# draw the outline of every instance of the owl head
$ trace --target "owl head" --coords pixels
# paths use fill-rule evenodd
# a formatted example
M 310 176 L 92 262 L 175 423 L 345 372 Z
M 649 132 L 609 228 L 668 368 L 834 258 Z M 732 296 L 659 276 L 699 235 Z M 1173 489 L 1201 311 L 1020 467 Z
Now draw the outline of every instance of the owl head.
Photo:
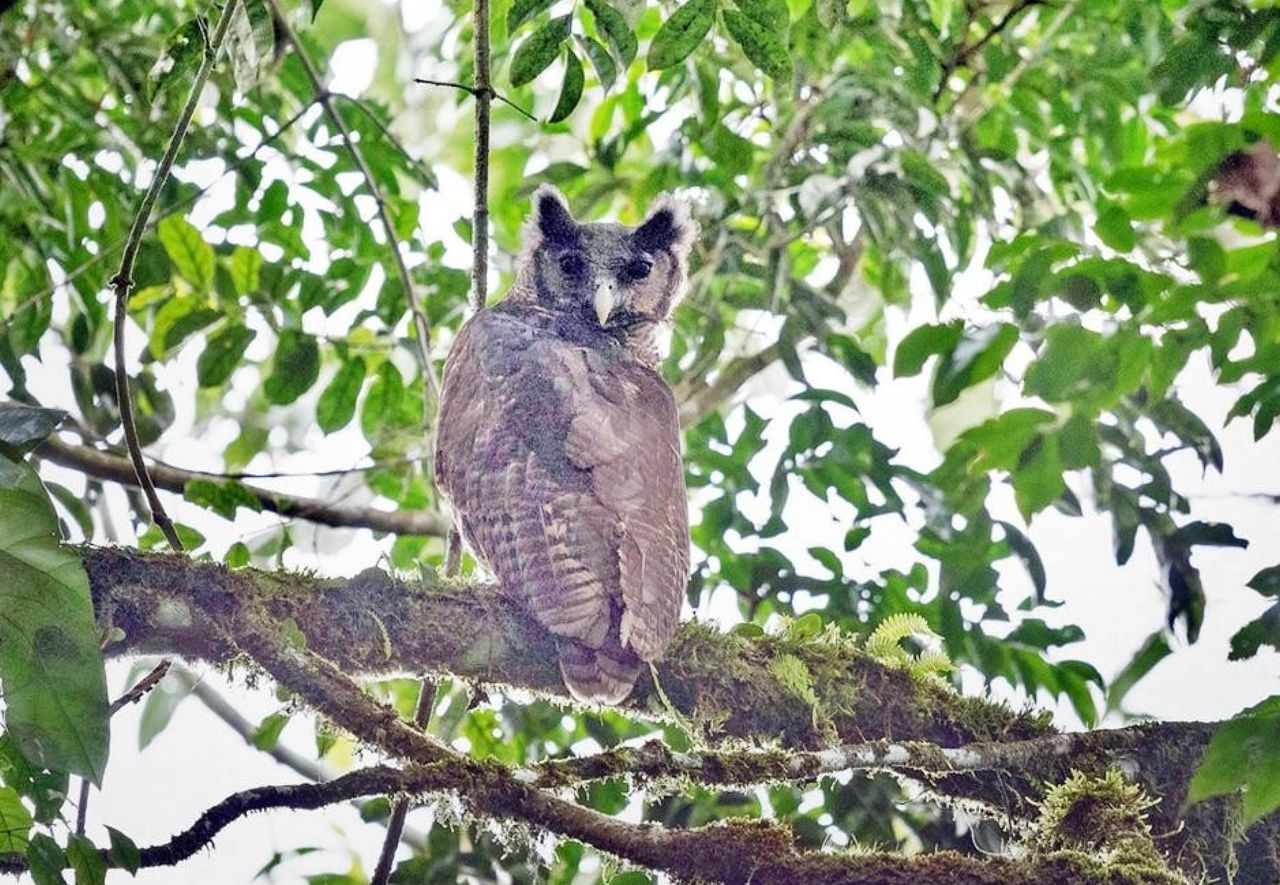
M 517 281 L 510 297 L 537 302 L 541 307 L 622 337 L 638 327 L 666 323 L 685 291 L 686 261 L 698 228 L 683 206 L 665 195 L 656 201 L 645 221 L 635 228 L 609 223 L 576 223 L 563 196 L 553 187 L 543 184 L 533 195 L 533 212 L 525 227 L 523 248 L 518 262 Z

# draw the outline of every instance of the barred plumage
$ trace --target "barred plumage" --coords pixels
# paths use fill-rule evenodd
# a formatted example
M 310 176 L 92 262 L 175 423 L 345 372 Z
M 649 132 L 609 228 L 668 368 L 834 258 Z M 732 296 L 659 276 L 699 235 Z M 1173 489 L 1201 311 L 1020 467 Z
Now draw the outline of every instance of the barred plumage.
M 657 369 L 656 333 L 683 294 L 686 258 L 696 228 L 679 206 L 663 199 L 639 228 L 573 222 L 561 195 L 544 187 L 537 192 L 515 283 L 504 302 L 475 316 L 461 328 L 447 360 L 436 453 L 436 479 L 451 500 L 469 545 L 509 592 L 519 594 L 539 622 L 559 638 L 562 677 L 575 697 L 603 703 L 618 703 L 631 691 L 643 662 L 661 658 L 674 632 L 689 575 L 687 510 L 676 405 Z

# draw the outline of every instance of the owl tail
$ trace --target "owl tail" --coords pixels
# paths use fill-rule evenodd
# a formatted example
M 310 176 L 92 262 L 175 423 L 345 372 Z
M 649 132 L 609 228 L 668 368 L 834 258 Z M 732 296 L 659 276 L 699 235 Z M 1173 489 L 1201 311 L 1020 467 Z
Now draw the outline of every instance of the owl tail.
M 579 701 L 608 705 L 618 704 L 629 695 L 637 680 L 641 666 L 640 659 L 631 651 L 612 644 L 595 650 L 575 642 L 563 642 L 560 647 L 560 670 L 566 686 L 574 697 Z

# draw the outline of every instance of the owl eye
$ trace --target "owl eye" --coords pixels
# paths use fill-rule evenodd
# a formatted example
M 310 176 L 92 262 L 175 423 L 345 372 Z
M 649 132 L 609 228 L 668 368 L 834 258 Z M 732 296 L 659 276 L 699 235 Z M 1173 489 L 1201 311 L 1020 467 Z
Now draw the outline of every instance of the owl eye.
M 623 275 L 626 280 L 631 281 L 635 281 L 642 280 L 648 277 L 652 269 L 653 262 L 649 259 L 644 257 L 638 257 L 630 260 L 623 268 Z
M 573 277 L 579 276 L 585 272 L 586 268 L 586 262 L 584 256 L 577 252 L 568 252 L 561 255 L 559 259 L 560 268 L 565 275 Z

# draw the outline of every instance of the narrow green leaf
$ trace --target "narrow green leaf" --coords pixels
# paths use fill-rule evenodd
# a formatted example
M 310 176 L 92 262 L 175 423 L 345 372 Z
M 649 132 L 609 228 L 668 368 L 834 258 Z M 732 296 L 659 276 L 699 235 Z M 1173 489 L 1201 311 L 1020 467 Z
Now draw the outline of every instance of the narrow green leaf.
M 24 853 L 28 843 L 28 836 L 34 820 L 22 802 L 18 791 L 9 786 L 0 785 L 0 853 Z
M 1262 569 L 1247 582 L 1247 586 L 1264 596 L 1280 597 L 1280 564 Z
M 254 86 L 274 57 L 275 51 L 275 34 L 271 9 L 265 0 L 242 0 L 235 12 L 227 38 L 227 50 L 232 62 L 232 68 L 237 88 L 242 94 Z
M 252 295 L 258 290 L 260 283 L 260 271 L 263 261 L 261 253 L 255 248 L 242 246 L 237 246 L 229 260 L 229 271 L 237 293 L 243 295 Z
M 406 393 L 406 389 L 402 376 L 392 363 L 386 362 L 380 366 L 364 402 L 361 417 L 361 430 L 366 438 L 373 439 L 377 436 L 379 430 L 394 423 L 395 416 Z
M 316 408 L 316 417 L 318 425 L 327 434 L 345 427 L 354 416 L 357 399 L 366 375 L 366 366 L 363 357 L 356 356 L 343 364 L 319 398 Z
M 1127 693 L 1160 662 L 1172 653 L 1162 630 L 1158 630 L 1149 636 L 1131 660 L 1111 682 L 1107 692 L 1107 712 L 1119 709 Z
M 138 744 L 139 750 L 145 749 L 167 727 L 178 707 L 190 694 L 191 686 L 184 676 L 177 671 L 172 670 L 146 697 L 139 720 Z M 152 666 L 150 662 L 140 662 L 138 669 L 139 676 Z
M 617 74 L 617 65 L 609 50 L 598 41 L 590 37 L 579 35 L 578 40 L 594 69 L 604 91 L 608 92 L 616 80 Z
M 75 551 L 61 546 L 54 509 L 31 465 L 0 459 L 0 612 L 0 677 L 6 705 L 5 723 L 25 757 L 44 767 L 77 773 L 100 785 L 108 754 L 107 699 L 103 660 L 99 648 L 87 576 Z
M 1046 571 L 1038 551 L 1028 536 L 1012 523 L 998 520 L 1005 533 L 1005 540 L 1011 551 L 1021 559 L 1033 584 L 1035 598 L 1038 603 L 1044 603 L 1047 582 Z
M 758 68 L 774 80 L 789 81 L 793 72 L 792 61 L 785 44 L 785 34 L 780 34 L 745 13 L 734 10 L 724 10 L 723 17 L 727 30 L 742 49 L 747 58 Z
M 238 323 L 230 323 L 208 338 L 204 349 L 197 360 L 197 379 L 200 387 L 212 387 L 224 384 L 239 365 L 247 348 L 256 336 L 256 332 Z
M 602 32 L 609 43 L 623 71 L 635 60 L 638 46 L 637 40 L 624 15 L 604 0 L 586 0 L 587 7 L 594 16 L 598 30 Z
M 705 38 L 710 29 L 717 7 L 716 0 L 690 0 L 672 14 L 662 25 L 652 41 L 647 58 L 647 65 L 650 70 L 661 70 L 682 62 Z
M 298 330 L 286 329 L 281 332 L 273 361 L 271 373 L 264 383 L 263 390 L 269 402 L 279 405 L 285 405 L 293 402 L 313 386 L 318 378 L 320 363 L 319 347 L 315 338 Z
M 550 8 L 556 0 L 514 0 L 508 11 L 507 18 L 507 30 L 509 36 L 513 35 L 520 25 Z
M 584 83 L 584 71 L 581 63 L 571 48 L 566 51 L 566 67 L 560 95 L 556 105 L 548 121 L 550 123 L 557 123 L 567 118 L 576 107 L 582 95 Z
M 215 256 L 212 247 L 206 243 L 198 230 L 179 214 L 174 214 L 160 221 L 157 226 L 157 233 L 161 243 L 178 272 L 201 293 L 209 292 L 213 286 Z
M 537 30 L 516 49 L 509 70 L 509 78 L 512 86 L 521 86 L 533 81 L 540 73 L 548 67 L 558 54 L 561 46 L 570 34 L 572 20 L 570 15 L 563 15 L 552 19 Z

